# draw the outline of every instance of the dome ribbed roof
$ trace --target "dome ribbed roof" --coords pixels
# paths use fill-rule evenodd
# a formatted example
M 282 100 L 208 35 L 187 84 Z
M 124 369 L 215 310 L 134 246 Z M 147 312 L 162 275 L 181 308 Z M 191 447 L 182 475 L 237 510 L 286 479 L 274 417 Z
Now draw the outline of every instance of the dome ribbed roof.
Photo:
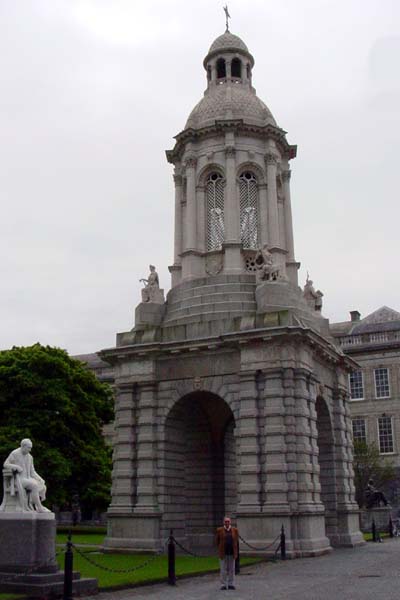
M 268 107 L 256 96 L 255 92 L 248 87 L 238 83 L 233 83 L 232 85 L 224 84 L 214 86 L 208 90 L 204 97 L 193 109 L 184 128 L 190 128 L 199 129 L 205 126 L 212 124 L 217 120 L 234 119 L 241 119 L 246 123 L 262 126 L 269 124 L 277 125 Z
M 249 51 L 245 43 L 237 36 L 227 31 L 215 39 L 210 48 L 208 54 L 212 53 L 216 51 L 230 49 L 234 49 L 241 50 L 248 53 Z

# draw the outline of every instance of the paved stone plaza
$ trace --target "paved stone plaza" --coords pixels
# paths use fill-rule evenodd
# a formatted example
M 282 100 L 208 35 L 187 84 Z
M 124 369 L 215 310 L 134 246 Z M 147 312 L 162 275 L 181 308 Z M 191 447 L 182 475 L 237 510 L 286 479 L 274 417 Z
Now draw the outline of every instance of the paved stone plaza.
M 246 568 L 236 581 L 237 587 L 236 591 L 220 591 L 218 573 L 180 581 L 174 589 L 165 584 L 98 595 L 96 600 L 134 600 L 150 598 L 154 600 L 210 600 L 216 598 L 230 597 L 239 600 L 255 599 L 282 600 L 370 600 L 380 597 L 390 600 L 399 598 L 400 572 L 400 540 L 396 538 L 380 544 L 369 543 L 353 549 L 336 549 L 331 554 L 318 557 L 293 560 L 273 564 L 269 563 Z

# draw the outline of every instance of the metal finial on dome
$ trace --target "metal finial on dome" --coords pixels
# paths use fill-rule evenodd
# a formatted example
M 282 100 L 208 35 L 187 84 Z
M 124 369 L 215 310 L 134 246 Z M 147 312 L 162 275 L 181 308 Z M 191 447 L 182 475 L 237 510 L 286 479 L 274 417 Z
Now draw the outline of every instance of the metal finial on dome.
M 228 19 L 231 18 L 230 13 L 229 15 L 228 5 L 226 4 L 223 8 L 224 11 L 226 16 L 226 32 L 229 32 L 229 23 Z

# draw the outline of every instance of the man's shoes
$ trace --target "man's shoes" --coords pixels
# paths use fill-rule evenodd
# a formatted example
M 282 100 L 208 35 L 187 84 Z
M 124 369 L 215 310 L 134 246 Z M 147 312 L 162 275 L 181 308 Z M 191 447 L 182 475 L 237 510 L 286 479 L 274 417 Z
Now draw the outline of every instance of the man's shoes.
M 236 589 L 234 585 L 229 585 L 228 588 L 230 590 L 235 590 Z
M 225 585 L 221 586 L 220 590 L 221 589 L 222 590 L 227 590 L 228 589 Z

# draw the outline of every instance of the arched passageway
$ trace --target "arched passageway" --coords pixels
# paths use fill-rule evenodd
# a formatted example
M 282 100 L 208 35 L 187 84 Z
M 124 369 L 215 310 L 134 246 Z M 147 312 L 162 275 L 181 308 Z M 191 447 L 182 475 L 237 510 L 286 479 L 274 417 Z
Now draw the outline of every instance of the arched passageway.
M 316 403 L 317 423 L 317 430 L 318 434 L 317 441 L 319 452 L 319 456 L 321 495 L 321 500 L 325 508 L 325 524 L 327 537 L 331 540 L 337 533 L 337 514 L 336 491 L 336 476 L 335 463 L 334 442 L 332 426 L 329 410 L 324 399 L 318 396 Z
M 237 500 L 236 455 L 233 413 L 226 402 L 214 394 L 206 392 L 194 392 L 178 400 L 168 414 L 165 425 L 164 454 L 165 465 L 162 484 L 162 498 L 163 520 L 162 524 L 163 536 L 173 529 L 176 537 L 182 539 L 193 548 L 209 548 L 213 543 L 215 527 L 220 524 L 225 513 L 235 515 Z

